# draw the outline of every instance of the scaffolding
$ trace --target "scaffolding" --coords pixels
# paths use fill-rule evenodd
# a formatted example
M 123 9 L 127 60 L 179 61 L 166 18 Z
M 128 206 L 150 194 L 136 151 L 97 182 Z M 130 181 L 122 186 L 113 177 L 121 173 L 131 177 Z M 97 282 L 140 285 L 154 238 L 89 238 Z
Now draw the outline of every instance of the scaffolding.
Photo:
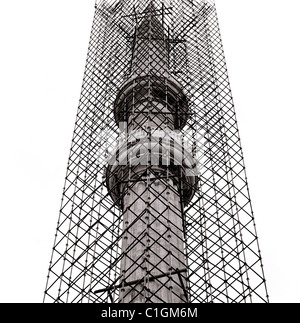
M 74 303 L 219 303 L 268 302 L 266 283 L 248 186 L 243 156 L 214 2 L 206 0 L 125 0 L 115 1 L 103 0 L 96 4 L 81 95 L 68 163 L 60 211 L 43 302 Z

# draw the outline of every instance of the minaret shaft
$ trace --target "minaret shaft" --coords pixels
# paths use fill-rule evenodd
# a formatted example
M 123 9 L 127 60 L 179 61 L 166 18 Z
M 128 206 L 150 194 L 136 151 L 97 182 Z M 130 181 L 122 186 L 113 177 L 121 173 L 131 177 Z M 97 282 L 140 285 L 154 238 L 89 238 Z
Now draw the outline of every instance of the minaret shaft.
M 183 289 L 187 286 L 181 286 L 180 281 L 176 270 L 186 269 L 186 263 L 184 252 L 182 222 L 180 203 L 177 188 L 173 185 L 171 180 L 164 181 L 146 176 L 143 181 L 139 182 L 129 189 L 127 189 L 127 195 L 124 199 L 124 234 L 122 247 L 122 251 L 125 255 L 121 264 L 121 270 L 127 283 L 136 282 L 128 287 L 121 289 L 120 301 L 125 303 L 132 302 L 142 303 L 143 302 L 153 302 L 158 303 L 163 302 L 174 303 L 186 301 Z M 154 278 L 158 276 L 164 276 L 160 278 Z

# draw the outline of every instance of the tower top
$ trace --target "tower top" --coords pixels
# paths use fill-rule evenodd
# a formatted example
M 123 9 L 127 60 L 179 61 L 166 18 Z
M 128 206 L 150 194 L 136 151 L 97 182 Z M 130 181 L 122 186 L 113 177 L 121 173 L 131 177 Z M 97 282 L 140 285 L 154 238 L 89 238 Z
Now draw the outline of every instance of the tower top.
M 154 5 L 151 0 L 151 2 L 146 8 L 143 12 L 144 17 L 143 18 L 140 24 L 137 28 L 137 36 L 140 37 L 146 37 L 148 40 L 151 35 L 151 39 L 158 39 L 162 40 L 165 38 L 164 35 L 164 31 L 162 23 L 157 17 L 157 13 L 156 15 L 157 10 Z

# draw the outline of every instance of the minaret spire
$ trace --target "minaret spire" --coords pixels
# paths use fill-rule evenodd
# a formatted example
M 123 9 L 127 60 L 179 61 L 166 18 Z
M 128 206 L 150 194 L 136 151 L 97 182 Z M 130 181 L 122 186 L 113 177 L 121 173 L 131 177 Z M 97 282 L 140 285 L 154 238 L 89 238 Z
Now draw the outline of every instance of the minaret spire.
M 169 72 L 168 59 L 168 46 L 162 23 L 157 16 L 157 11 L 152 2 L 151 2 L 143 13 L 143 17 L 140 23 L 136 28 L 137 29 L 135 34 L 132 67 L 132 73 L 141 73 L 141 71 L 151 74 L 160 74 L 162 75 Z

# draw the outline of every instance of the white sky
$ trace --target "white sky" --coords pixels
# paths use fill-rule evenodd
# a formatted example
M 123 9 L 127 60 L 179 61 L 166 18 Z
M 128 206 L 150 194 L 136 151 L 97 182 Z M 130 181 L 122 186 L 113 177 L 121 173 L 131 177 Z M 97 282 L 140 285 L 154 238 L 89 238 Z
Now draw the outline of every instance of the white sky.
M 64 178 L 81 87 L 88 44 L 94 9 L 94 0 L 0 0 L 0 126 L 1 157 L 0 216 L 0 302 L 41 302 L 43 295 L 58 214 Z M 300 237 L 299 185 L 300 181 L 299 125 L 300 118 L 299 88 L 300 60 L 300 0 L 216 0 L 222 37 L 244 153 L 249 183 L 271 302 L 300 302 L 300 261 L 299 257 Z

